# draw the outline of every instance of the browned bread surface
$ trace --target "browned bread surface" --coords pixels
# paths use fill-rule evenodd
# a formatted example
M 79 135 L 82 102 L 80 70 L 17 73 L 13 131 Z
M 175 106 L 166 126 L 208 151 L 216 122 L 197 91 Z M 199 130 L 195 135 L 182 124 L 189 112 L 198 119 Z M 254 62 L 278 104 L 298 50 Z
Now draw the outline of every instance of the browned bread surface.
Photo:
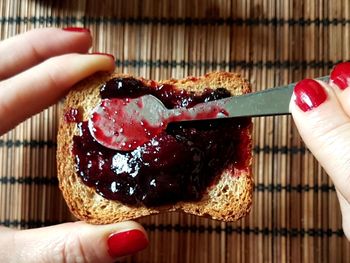
M 75 123 L 66 122 L 62 114 L 58 136 L 57 162 L 59 185 L 65 199 L 72 213 L 81 220 L 97 224 L 104 224 L 137 218 L 166 211 L 182 210 L 188 213 L 225 221 L 232 221 L 237 220 L 246 215 L 250 210 L 252 201 L 253 181 L 251 173 L 251 156 L 248 166 L 241 170 L 228 166 L 219 177 L 217 183 L 209 189 L 207 194 L 198 202 L 179 202 L 172 206 L 149 208 L 143 206 L 131 207 L 116 201 L 110 201 L 97 194 L 94 189 L 86 186 L 76 174 L 74 159 L 72 153 L 72 138 L 78 131 Z M 173 80 L 159 81 L 159 83 L 166 83 L 175 85 L 180 89 L 185 89 L 189 91 L 200 92 L 209 87 L 223 87 L 230 91 L 232 95 L 239 95 L 250 92 L 250 84 L 238 74 L 225 72 L 213 72 L 198 78 L 191 77 L 181 80 Z M 64 104 L 63 113 L 72 108 L 79 108 L 83 113 L 83 119 L 87 120 L 89 111 L 99 102 L 99 87 L 105 82 L 114 77 L 124 77 L 128 75 L 115 74 L 98 74 L 79 83 L 68 95 Z M 249 144 L 248 152 L 251 152 L 251 145 Z

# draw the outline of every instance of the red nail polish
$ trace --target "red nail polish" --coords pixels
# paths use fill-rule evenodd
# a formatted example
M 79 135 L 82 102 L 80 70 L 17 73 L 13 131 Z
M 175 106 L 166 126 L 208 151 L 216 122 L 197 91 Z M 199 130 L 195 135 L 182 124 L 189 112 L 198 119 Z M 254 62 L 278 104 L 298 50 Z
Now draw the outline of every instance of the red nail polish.
M 295 102 L 303 112 L 309 111 L 317 107 L 323 103 L 327 98 L 327 94 L 323 87 L 316 81 L 312 79 L 305 79 L 299 82 L 298 82 L 294 89 L 295 101 Z
M 343 90 L 347 88 L 350 84 L 350 64 L 349 62 L 345 62 L 343 63 L 337 64 L 330 74 L 330 80 L 335 84 L 341 89 Z
M 87 28 L 75 27 L 66 27 L 61 29 L 64 29 L 62 30 L 74 32 L 87 33 L 92 33 L 89 31 L 91 30 Z
M 115 59 L 115 58 L 112 54 L 106 53 L 96 52 L 92 52 L 94 53 L 90 53 L 88 54 L 97 55 L 102 55 L 107 56 L 113 59 L 114 61 Z
M 108 238 L 107 242 L 108 244 L 108 251 L 111 257 L 115 258 L 124 256 L 132 254 L 144 249 L 148 246 L 148 240 L 146 236 L 142 231 L 138 230 L 132 230 L 124 232 L 111 234 Z

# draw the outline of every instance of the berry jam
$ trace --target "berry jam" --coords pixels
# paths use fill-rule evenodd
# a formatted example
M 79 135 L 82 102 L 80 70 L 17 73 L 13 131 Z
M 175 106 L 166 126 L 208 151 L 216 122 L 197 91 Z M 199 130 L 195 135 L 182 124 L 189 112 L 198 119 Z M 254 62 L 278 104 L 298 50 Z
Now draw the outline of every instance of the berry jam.
M 67 110 L 64 115 L 64 120 L 69 123 L 74 123 L 81 122 L 82 120 L 82 115 L 80 110 L 76 108 L 71 108 Z
M 209 187 L 214 184 L 217 176 L 232 163 L 232 169 L 245 169 L 249 164 L 251 149 L 249 134 L 251 123 L 250 118 L 236 118 L 234 119 L 221 119 L 217 120 L 175 123 L 170 123 L 165 131 L 156 136 L 146 143 L 129 152 L 118 151 L 104 147 L 95 140 L 90 134 L 87 121 L 77 123 L 80 134 L 73 137 L 73 150 L 77 172 L 85 184 L 96 189 L 97 193 L 110 200 L 116 200 L 129 205 L 142 205 L 150 206 L 169 205 L 181 201 L 193 201 L 200 200 Z M 185 107 L 191 107 L 199 103 L 231 96 L 229 92 L 221 87 L 215 90 L 207 89 L 200 95 L 178 89 L 172 85 L 159 85 L 153 82 L 147 84 L 139 80 L 131 78 L 116 78 L 109 81 L 101 87 L 100 92 L 101 98 L 133 98 L 147 94 L 152 94 L 162 101 L 168 108 Z

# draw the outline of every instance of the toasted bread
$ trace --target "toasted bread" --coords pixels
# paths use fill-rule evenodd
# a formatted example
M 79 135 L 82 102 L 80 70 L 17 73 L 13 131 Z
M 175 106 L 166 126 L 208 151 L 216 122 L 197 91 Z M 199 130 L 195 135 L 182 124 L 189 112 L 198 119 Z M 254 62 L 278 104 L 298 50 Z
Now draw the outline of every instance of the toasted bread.
M 225 221 L 235 221 L 246 215 L 250 210 L 252 201 L 253 181 L 251 173 L 251 125 L 249 129 L 249 141 L 247 145 L 248 159 L 247 166 L 243 168 L 236 168 L 231 162 L 218 177 L 214 185 L 210 186 L 202 199 L 198 201 L 178 202 L 172 205 L 158 207 L 130 206 L 117 201 L 108 200 L 96 193 L 94 189 L 85 185 L 78 176 L 76 172 L 74 158 L 72 151 L 73 137 L 78 131 L 76 123 L 66 122 L 62 113 L 58 135 L 57 161 L 59 186 L 71 211 L 78 219 L 97 224 L 104 224 L 133 219 L 163 212 L 181 210 L 187 213 Z M 174 85 L 180 89 L 201 93 L 206 87 L 222 87 L 230 91 L 233 96 L 244 94 L 250 92 L 250 84 L 238 74 L 225 72 L 213 72 L 197 78 L 190 77 L 180 80 L 172 80 L 159 81 L 158 83 Z M 107 74 L 100 73 L 81 82 L 68 94 L 64 104 L 63 111 L 73 108 L 78 108 L 82 110 L 82 119 L 87 120 L 89 112 L 100 102 L 99 87 L 113 77 L 128 77 L 119 73 Z

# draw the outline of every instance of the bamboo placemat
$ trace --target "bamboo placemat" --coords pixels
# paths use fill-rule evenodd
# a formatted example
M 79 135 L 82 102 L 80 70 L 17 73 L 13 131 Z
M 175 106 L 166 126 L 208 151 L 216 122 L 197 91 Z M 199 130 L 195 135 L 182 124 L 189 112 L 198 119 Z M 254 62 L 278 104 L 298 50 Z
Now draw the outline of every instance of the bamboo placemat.
M 90 0 L 63 1 L 1 0 L 0 5 L 0 40 L 31 29 L 46 26 L 62 27 L 79 26 L 90 28 L 94 36 L 94 50 L 115 54 L 117 70 L 153 79 L 179 78 L 190 75 L 200 75 L 210 71 L 223 70 L 240 72 L 251 81 L 255 91 L 299 80 L 305 77 L 315 77 L 327 74 L 336 62 L 350 59 L 350 2 L 346 0 L 335 1 L 327 0 L 254 0 L 250 1 L 210 0 L 148 1 Z M 150 249 L 124 260 L 133 262 L 349 262 L 350 247 L 341 229 L 341 216 L 333 184 L 303 144 L 290 116 L 254 119 L 254 167 L 255 187 L 253 208 L 249 216 L 239 222 L 227 224 L 177 213 L 154 216 L 140 220 L 149 232 L 151 242 Z M 16 228 L 32 228 L 73 220 L 57 187 L 55 159 L 57 125 L 60 105 L 56 105 L 20 125 L 14 130 L 0 137 L 0 224 Z

